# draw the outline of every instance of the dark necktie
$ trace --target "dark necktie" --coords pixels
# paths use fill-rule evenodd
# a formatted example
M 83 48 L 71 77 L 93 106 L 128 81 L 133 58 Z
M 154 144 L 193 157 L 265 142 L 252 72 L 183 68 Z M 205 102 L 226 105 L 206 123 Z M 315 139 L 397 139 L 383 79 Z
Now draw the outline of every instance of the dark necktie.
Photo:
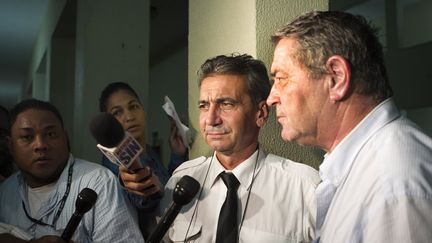
M 227 188 L 227 193 L 225 201 L 221 209 L 217 228 L 216 243 L 233 243 L 237 242 L 238 236 L 237 211 L 237 190 L 240 183 L 232 173 L 228 173 L 222 172 L 220 176 Z

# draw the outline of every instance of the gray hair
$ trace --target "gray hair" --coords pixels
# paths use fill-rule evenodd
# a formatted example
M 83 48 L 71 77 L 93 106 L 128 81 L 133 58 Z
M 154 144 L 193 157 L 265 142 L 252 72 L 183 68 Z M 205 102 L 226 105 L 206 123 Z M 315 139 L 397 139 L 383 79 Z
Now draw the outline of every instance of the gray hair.
M 246 77 L 246 82 L 248 93 L 254 105 L 257 106 L 262 101 L 266 100 L 270 92 L 271 86 L 267 70 L 263 62 L 259 60 L 255 59 L 251 56 L 246 54 L 238 55 L 240 54 L 233 54 L 229 55 L 220 55 L 206 60 L 201 66 L 197 73 L 198 76 L 199 88 L 203 80 L 209 76 L 229 74 L 234 75 L 241 75 Z
M 392 90 L 390 86 L 384 62 L 383 53 L 383 49 L 377 37 L 377 29 L 371 26 L 364 17 L 350 14 L 345 12 L 331 11 L 313 11 L 300 16 L 276 32 L 272 37 L 273 42 L 276 43 L 283 38 L 294 38 L 297 42 L 299 46 L 293 58 L 300 64 L 307 68 L 311 77 L 315 79 L 318 79 L 327 72 L 326 67 L 326 63 L 329 57 L 336 55 L 341 56 L 347 60 L 350 66 L 352 80 L 355 86 L 355 92 L 365 95 L 368 95 L 379 101 L 392 96 Z

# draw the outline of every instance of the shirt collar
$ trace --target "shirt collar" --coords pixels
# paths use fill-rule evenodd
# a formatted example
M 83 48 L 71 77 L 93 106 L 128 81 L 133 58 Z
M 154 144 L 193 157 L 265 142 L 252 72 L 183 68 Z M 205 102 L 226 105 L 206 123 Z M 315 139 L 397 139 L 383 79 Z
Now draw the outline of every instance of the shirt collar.
M 69 156 L 68 161 L 56 183 L 57 183 L 55 190 L 55 193 L 51 194 L 51 195 L 47 202 L 43 204 L 44 207 L 44 205 L 48 207 L 47 209 L 48 211 L 55 207 L 58 202 L 61 198 L 66 190 L 67 184 L 68 175 L 69 167 L 74 165 L 75 160 L 72 154 L 69 154 Z M 23 201 L 25 202 L 26 207 L 28 207 L 28 202 L 27 204 L 28 199 L 27 194 L 27 184 L 26 184 L 21 172 L 19 172 L 18 175 L 19 192 Z
M 70 152 L 68 159 L 68 160 L 58 180 L 56 181 L 59 182 L 63 181 L 67 182 L 68 173 L 69 167 L 73 164 L 75 160 L 72 154 Z M 26 185 L 25 180 L 21 171 L 20 170 L 17 174 L 18 183 L 20 186 L 21 187 L 25 188 L 27 187 L 27 183 Z M 64 191 L 66 188 L 66 184 L 65 184 L 63 189 Z
M 234 174 L 239 181 L 241 187 L 249 188 L 252 182 L 254 174 L 255 169 L 255 177 L 259 171 L 262 167 L 262 163 L 260 163 L 266 155 L 262 149 L 257 149 L 251 156 L 241 163 L 230 172 Z M 212 183 L 211 188 L 215 182 L 218 178 L 219 174 L 224 171 L 227 171 L 221 164 L 217 158 L 215 152 L 212 157 L 210 163 L 212 163 L 211 168 L 209 174 L 209 179 Z M 258 163 L 256 169 L 255 168 L 255 163 Z
M 338 186 L 348 173 L 358 153 L 364 145 L 370 138 L 374 134 L 381 128 L 387 124 L 400 116 L 400 114 L 392 98 L 389 98 L 379 104 L 341 141 L 332 152 L 326 154 L 323 162 L 319 168 L 319 173 L 322 180 L 329 180 L 336 186 Z

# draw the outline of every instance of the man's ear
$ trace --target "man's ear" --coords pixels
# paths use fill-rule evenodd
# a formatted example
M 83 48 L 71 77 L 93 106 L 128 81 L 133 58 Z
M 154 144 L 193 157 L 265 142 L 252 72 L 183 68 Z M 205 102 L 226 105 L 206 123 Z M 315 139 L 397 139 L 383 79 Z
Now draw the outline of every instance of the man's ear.
M 256 117 L 256 122 L 258 127 L 263 127 L 265 124 L 268 118 L 269 114 L 269 108 L 266 103 L 266 100 L 262 101 L 258 104 L 258 109 Z
M 335 102 L 343 100 L 347 97 L 350 89 L 351 81 L 351 72 L 349 64 L 347 60 L 340 56 L 336 55 L 329 58 L 326 63 L 326 68 L 331 78 L 329 81 L 329 94 L 330 100 Z

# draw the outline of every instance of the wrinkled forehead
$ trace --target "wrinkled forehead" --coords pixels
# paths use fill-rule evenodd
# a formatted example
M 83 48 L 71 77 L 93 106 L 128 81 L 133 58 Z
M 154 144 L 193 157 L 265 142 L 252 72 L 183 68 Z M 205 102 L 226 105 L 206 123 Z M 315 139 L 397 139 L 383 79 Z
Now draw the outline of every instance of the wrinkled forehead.
M 204 100 L 207 101 L 212 100 L 223 97 L 239 98 L 244 96 L 248 94 L 246 86 L 245 77 L 240 75 L 216 75 L 214 76 L 210 76 L 204 79 L 201 84 L 200 89 L 200 100 Z

